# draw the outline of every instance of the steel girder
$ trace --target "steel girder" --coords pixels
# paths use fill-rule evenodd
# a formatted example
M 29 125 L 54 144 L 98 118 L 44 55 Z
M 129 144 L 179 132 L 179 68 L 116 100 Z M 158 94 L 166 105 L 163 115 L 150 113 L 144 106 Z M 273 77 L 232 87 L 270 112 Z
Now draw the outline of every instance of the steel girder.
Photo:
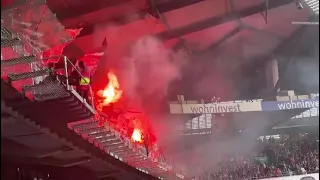
M 205 20 L 194 23 L 180 28 L 174 29 L 170 31 L 160 32 L 157 36 L 165 40 L 167 40 L 186 35 L 195 32 L 203 30 L 207 28 L 213 27 L 224 23 L 249 16 L 265 11 L 266 7 L 265 3 L 264 2 L 259 5 L 247 8 L 241 11 L 237 12 L 231 12 L 220 16 L 209 18 Z M 269 10 L 273 9 L 292 3 L 292 0 L 268 0 L 268 8 Z
M 53 12 L 57 14 L 57 18 L 61 21 L 71 18 L 76 18 L 83 15 L 91 13 L 110 7 L 114 6 L 119 5 L 126 2 L 128 0 L 116 0 L 112 1 L 107 1 L 101 4 L 99 3 L 86 3 L 78 7 L 74 7 L 73 10 L 68 7 L 67 9 L 65 8 L 57 10 L 52 10 Z M 205 0 L 185 0 L 183 1 L 169 1 L 161 4 L 157 4 L 157 8 L 160 14 L 161 13 L 162 13 L 170 11 L 184 7 L 190 5 L 198 3 Z M 137 12 L 136 14 L 140 15 L 140 17 L 144 17 L 148 14 L 154 15 L 152 10 L 153 9 L 148 6 L 147 7 Z M 122 17 L 118 17 L 112 18 L 118 22 L 119 21 L 123 21 L 123 19 L 127 19 L 126 15 L 125 13 Z M 50 0 L 49 3 L 50 5 Z
M 213 27 L 231 21 L 253 15 L 258 13 L 263 12 L 266 10 L 266 5 L 263 1 L 260 5 L 252 6 L 254 7 L 249 7 L 241 11 L 228 13 L 218 16 L 214 17 L 188 25 L 168 31 L 166 31 L 156 34 L 156 36 L 164 40 L 168 40 L 184 36 L 191 33 L 203 30 L 207 28 Z M 292 3 L 292 0 L 280 0 L 282 1 L 274 0 L 268 0 L 268 10 L 270 10 Z M 82 32 L 78 37 L 84 36 L 88 36 L 94 33 L 94 30 L 95 24 L 92 24 L 87 26 L 83 28 Z M 162 13 L 183 7 L 184 6 L 175 6 L 175 8 L 170 9 L 168 4 L 168 8 L 164 5 L 157 5 L 157 10 L 161 13 Z M 191 6 L 192 3 L 187 4 Z M 121 19 L 119 17 L 115 19 Z M 191 0 L 190 0 L 191 3 L 193 1 Z

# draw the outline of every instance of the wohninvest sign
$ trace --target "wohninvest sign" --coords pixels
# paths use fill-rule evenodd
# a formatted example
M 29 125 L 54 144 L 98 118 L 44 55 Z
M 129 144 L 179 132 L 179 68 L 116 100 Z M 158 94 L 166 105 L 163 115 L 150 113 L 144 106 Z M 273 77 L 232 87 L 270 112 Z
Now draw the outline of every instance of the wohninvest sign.
M 233 102 L 230 102 L 226 103 L 217 103 L 197 104 L 182 104 L 182 110 L 183 114 L 206 114 L 225 113 L 246 112 L 251 111 L 261 111 L 261 103 L 259 102 L 237 102 L 239 103 Z
M 282 101 L 270 101 L 262 102 L 261 104 L 263 112 L 264 111 L 268 111 L 283 110 L 298 109 L 302 109 L 306 108 L 307 109 L 314 108 L 318 108 L 319 106 L 319 98 L 314 98 L 316 99 L 306 99 L 300 100 Z

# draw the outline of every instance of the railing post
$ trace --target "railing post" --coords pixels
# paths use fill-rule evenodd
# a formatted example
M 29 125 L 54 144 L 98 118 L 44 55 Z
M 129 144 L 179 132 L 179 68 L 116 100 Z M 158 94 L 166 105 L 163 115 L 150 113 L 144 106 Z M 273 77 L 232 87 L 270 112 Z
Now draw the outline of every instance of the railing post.
M 67 63 L 67 58 L 68 57 L 64 56 L 64 60 L 65 72 L 66 82 L 67 90 L 69 90 L 69 86 L 68 73 L 68 67 L 67 69 L 68 66 L 67 65 L 68 61 Z
M 91 107 L 93 108 L 94 112 L 96 112 L 95 108 L 95 104 L 93 103 L 95 103 L 94 98 L 94 96 L 91 85 L 88 87 L 90 88 L 91 102 Z

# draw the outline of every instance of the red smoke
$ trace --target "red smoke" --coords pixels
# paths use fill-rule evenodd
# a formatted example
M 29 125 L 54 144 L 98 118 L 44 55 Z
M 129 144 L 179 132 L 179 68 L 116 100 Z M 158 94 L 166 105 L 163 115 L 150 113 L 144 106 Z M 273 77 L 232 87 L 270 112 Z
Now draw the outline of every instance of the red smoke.
M 97 109 L 102 111 L 110 118 L 106 118 L 119 129 L 123 129 L 126 133 L 128 137 L 137 142 L 145 141 L 139 134 L 143 134 L 147 138 L 150 145 L 154 143 L 158 138 L 154 137 L 154 133 L 153 128 L 160 128 L 155 125 L 154 121 L 162 119 L 154 116 L 163 112 L 163 103 L 166 98 L 167 89 L 170 83 L 180 78 L 180 66 L 187 61 L 187 56 L 182 58 L 176 54 L 173 54 L 170 49 L 166 48 L 160 40 L 150 36 L 141 38 L 125 49 L 121 49 L 121 47 L 109 46 L 103 57 L 99 60 L 99 64 L 92 80 L 96 95 L 101 98 Z M 113 74 L 117 76 L 117 83 L 113 84 L 110 75 L 105 73 L 112 69 Z M 114 90 L 120 90 L 120 96 L 115 96 Z M 156 134 L 159 136 L 167 136 L 161 129 L 161 134 Z M 107 78 L 108 77 L 110 81 L 104 84 Z M 121 97 L 114 100 L 114 97 Z
M 65 47 L 69 44 L 67 42 L 66 44 L 62 44 L 47 50 L 43 51 L 43 58 L 50 58 L 56 56 L 61 56 Z M 78 29 L 67 29 L 65 30 L 68 35 L 74 39 L 79 35 L 82 29 L 82 28 Z M 48 63 L 56 63 L 61 59 L 59 58 L 54 58 L 47 61 L 45 62 Z
M 96 109 L 100 112 L 105 113 L 108 117 L 108 121 L 116 127 L 118 131 L 125 131 L 129 138 L 134 142 L 143 143 L 141 142 L 148 141 L 144 143 L 152 144 L 155 140 L 154 136 L 151 134 L 149 124 L 145 114 L 144 114 L 142 108 L 134 111 L 131 109 L 127 109 L 120 105 L 127 103 L 125 99 L 120 101 L 124 92 L 121 88 L 117 76 L 111 70 L 108 74 L 108 78 L 109 82 L 107 84 L 104 89 L 99 90 L 95 93 L 98 98 Z M 147 141 L 142 137 L 145 135 L 152 138 L 147 138 Z

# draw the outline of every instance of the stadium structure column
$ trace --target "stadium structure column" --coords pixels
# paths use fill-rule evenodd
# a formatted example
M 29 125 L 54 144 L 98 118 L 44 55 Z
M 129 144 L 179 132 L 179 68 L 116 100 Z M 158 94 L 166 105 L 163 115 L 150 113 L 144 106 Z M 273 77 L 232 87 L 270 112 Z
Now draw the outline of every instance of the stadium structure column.
M 266 77 L 266 83 L 267 89 L 274 89 L 276 85 L 279 78 L 278 66 L 278 62 L 276 58 L 274 58 L 270 60 L 266 63 L 265 69 Z

